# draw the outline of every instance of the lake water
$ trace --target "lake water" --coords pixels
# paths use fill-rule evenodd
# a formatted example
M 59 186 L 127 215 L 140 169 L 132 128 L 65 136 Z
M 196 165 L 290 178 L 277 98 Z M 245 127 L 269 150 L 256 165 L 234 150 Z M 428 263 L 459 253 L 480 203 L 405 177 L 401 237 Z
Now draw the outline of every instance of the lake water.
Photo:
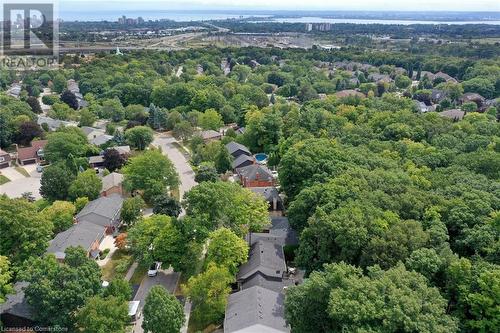
M 423 24 L 454 24 L 458 25 L 471 24 L 483 24 L 500 25 L 500 21 L 433 21 L 411 20 L 388 20 L 366 19 L 337 19 L 333 18 L 311 17 L 297 17 L 295 18 L 274 18 L 270 20 L 274 22 L 295 23 L 342 23 L 365 24 L 395 24 L 400 25 Z
M 247 12 L 243 11 L 240 15 L 237 11 L 228 12 L 206 11 L 145 10 L 129 10 L 105 9 L 98 11 L 91 9 L 83 9 L 69 8 L 67 4 L 60 9 L 59 17 L 66 21 L 105 21 L 116 22 L 123 14 L 127 17 L 134 18 L 141 17 L 146 20 L 153 20 L 168 19 L 178 22 L 182 22 L 235 19 L 241 19 L 253 17 L 274 22 L 299 23 L 343 23 L 366 24 L 398 24 L 402 25 L 419 24 L 485 24 L 500 25 L 500 20 L 482 21 L 460 21 L 404 20 L 376 19 L 360 19 L 338 18 L 332 18 L 317 16 L 289 17 L 275 17 L 276 13 L 256 12 Z

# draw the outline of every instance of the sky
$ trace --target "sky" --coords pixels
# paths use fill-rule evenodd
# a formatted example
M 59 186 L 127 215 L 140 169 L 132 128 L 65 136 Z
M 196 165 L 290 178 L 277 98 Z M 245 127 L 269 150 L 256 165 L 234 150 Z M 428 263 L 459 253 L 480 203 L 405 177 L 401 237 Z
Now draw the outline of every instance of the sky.
M 98 8 L 103 10 L 110 9 L 135 10 L 139 9 L 178 10 L 191 10 L 195 9 L 204 10 L 211 9 L 218 10 L 222 9 L 269 10 L 366 10 L 389 11 L 491 11 L 500 11 L 500 0 L 398 0 L 312 0 L 230 0 L 140 0 L 59 0 L 60 8 L 88 8 L 89 5 L 98 4 Z

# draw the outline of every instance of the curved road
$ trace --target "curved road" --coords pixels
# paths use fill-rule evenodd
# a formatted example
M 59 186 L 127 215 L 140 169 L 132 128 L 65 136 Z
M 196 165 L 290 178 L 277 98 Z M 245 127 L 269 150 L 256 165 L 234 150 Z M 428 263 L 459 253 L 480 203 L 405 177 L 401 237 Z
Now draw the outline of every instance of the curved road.
M 171 160 L 175 167 L 179 175 L 180 179 L 180 184 L 179 188 L 180 194 L 180 198 L 182 199 L 185 193 L 189 191 L 193 187 L 197 185 L 194 179 L 195 175 L 189 163 L 187 158 L 177 149 L 175 145 L 178 141 L 170 135 L 166 134 L 158 134 L 153 141 L 153 145 L 161 148 L 164 155 L 165 155 Z
M 163 134 L 157 134 L 153 142 L 154 146 L 161 148 L 162 152 L 172 161 L 179 175 L 180 181 L 179 189 L 181 200 L 184 194 L 197 184 L 194 179 L 195 174 L 190 165 L 187 158 L 176 147 L 177 141 L 171 135 Z M 180 274 L 175 272 L 170 268 L 164 270 L 163 268 L 155 278 L 145 277 L 142 281 L 140 286 L 133 300 L 138 300 L 141 302 L 138 310 L 142 312 L 144 301 L 151 288 L 155 285 L 160 285 L 173 294 L 177 286 Z M 181 332 L 187 332 L 187 323 L 189 319 L 191 303 L 187 300 L 184 309 L 186 317 L 186 323 Z M 135 324 L 133 331 L 135 333 L 143 333 L 142 324 L 142 314 Z M 180 214 L 183 215 L 184 211 Z

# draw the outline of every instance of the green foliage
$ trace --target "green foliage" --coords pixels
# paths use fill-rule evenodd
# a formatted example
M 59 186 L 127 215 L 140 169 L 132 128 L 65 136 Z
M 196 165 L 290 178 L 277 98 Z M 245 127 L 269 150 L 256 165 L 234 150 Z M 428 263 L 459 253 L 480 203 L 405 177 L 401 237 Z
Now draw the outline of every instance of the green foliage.
M 147 332 L 158 333 L 178 333 L 185 322 L 184 311 L 183 307 L 175 297 L 167 292 L 162 286 L 153 286 L 146 298 L 143 311 L 144 319 L 141 327 Z
M 142 154 L 130 159 L 128 164 L 122 169 L 125 176 L 125 187 L 130 191 L 139 190 L 143 192 L 144 200 L 151 203 L 153 197 L 164 193 L 168 187 L 172 188 L 178 185 L 179 179 L 175 169 L 171 161 L 158 150 L 147 150 Z
M 204 182 L 195 187 L 185 195 L 185 207 L 187 215 L 195 219 L 198 225 L 198 231 L 205 234 L 221 227 L 225 227 L 231 230 L 240 236 L 244 235 L 250 230 L 259 230 L 269 223 L 267 208 L 267 202 L 262 198 L 254 194 L 250 191 L 242 188 L 237 184 L 217 181 L 218 182 Z
M 215 130 L 217 131 L 224 125 L 221 115 L 214 109 L 208 109 L 198 117 L 198 123 L 201 128 L 205 130 Z
M 145 208 L 145 203 L 143 199 L 139 196 L 128 198 L 124 200 L 123 205 L 121 211 L 121 218 L 124 223 L 128 225 L 133 225 L 141 217 L 142 213 L 142 209 Z
M 150 127 L 143 126 L 137 126 L 132 128 L 125 131 L 125 138 L 130 145 L 140 150 L 144 150 L 152 143 L 154 138 L 153 134 L 154 134 Z
M 60 161 L 64 161 L 68 162 L 68 159 L 70 159 L 84 156 L 88 150 L 87 138 L 79 128 L 69 127 L 57 131 L 48 135 L 48 142 L 44 149 L 45 159 L 50 162 L 53 163 Z
M 5 256 L 0 256 L 0 304 L 6 301 L 6 295 L 12 292 L 13 290 L 11 282 L 12 282 L 12 273 L 10 270 L 10 263 L 7 257 Z
M 109 297 L 103 298 L 99 296 L 94 296 L 87 299 L 84 306 L 78 309 L 76 316 L 76 324 L 80 332 L 89 333 L 120 333 L 125 332 L 125 328 L 129 321 L 128 310 L 128 302 L 121 299 L 113 297 Z
M 185 286 L 183 286 L 184 291 L 191 300 L 193 304 L 192 316 L 200 323 L 205 326 L 211 323 L 219 323 L 223 319 L 228 296 L 231 290 L 229 285 L 235 280 L 226 268 L 218 267 L 214 264 L 210 263 L 205 271 L 196 276 L 190 278 Z
M 325 265 L 324 271 L 314 273 L 302 285 L 290 288 L 287 292 L 285 304 L 285 315 L 287 320 L 296 332 L 324 332 L 344 330 L 353 331 L 392 332 L 408 331 L 431 332 L 456 332 L 458 327 L 457 322 L 450 316 L 446 314 L 446 302 L 437 289 L 428 286 L 425 278 L 418 273 L 406 271 L 404 267 L 400 266 L 384 271 L 377 267 L 370 268 L 367 276 L 363 275 L 361 270 L 345 263 Z
M 73 327 L 76 321 L 75 312 L 79 307 L 83 306 L 88 298 L 97 295 L 101 288 L 101 272 L 96 262 L 88 258 L 84 248 L 68 248 L 65 252 L 65 258 L 64 263 L 59 263 L 53 255 L 34 258 L 27 262 L 21 276 L 22 280 L 30 283 L 25 290 L 26 300 L 33 308 L 35 319 L 43 325 L 58 325 L 64 327 Z M 114 307 L 107 310 L 113 311 Z
M 215 231 L 214 231 L 209 234 L 209 245 L 207 250 L 206 261 L 208 263 L 214 262 L 217 266 L 227 268 L 232 275 L 236 274 L 239 266 L 247 261 L 249 248 L 245 240 L 244 240 L 227 228 L 221 228 Z
M 127 302 L 131 299 L 132 295 L 132 288 L 129 282 L 123 279 L 115 278 L 109 284 L 104 291 L 103 294 L 104 297 L 114 297 L 119 300 L 123 302 Z
M 74 200 L 81 197 L 86 197 L 91 201 L 96 199 L 99 195 L 102 189 L 102 180 L 98 177 L 93 169 L 89 169 L 85 171 L 80 173 L 79 173 L 68 189 L 68 194 L 71 199 Z
M 37 257 L 42 255 L 45 251 L 48 245 L 48 241 L 51 239 L 53 227 L 52 222 L 47 220 L 37 212 L 36 207 L 32 204 L 23 199 L 10 199 L 5 196 L 0 196 L 0 256 L 7 256 L 13 267 L 19 268 L 24 261 L 31 257 Z
M 166 193 L 153 197 L 153 213 L 158 214 L 170 216 L 175 218 L 179 216 L 181 212 L 182 208 L 179 201 L 170 195 Z
M 48 221 L 52 222 L 54 229 L 53 228 L 54 235 L 62 231 L 66 230 L 74 224 L 73 216 L 74 216 L 76 212 L 76 208 L 72 203 L 65 201 L 55 201 L 49 206 L 43 209 L 40 214 Z
M 200 164 L 200 166 L 196 169 L 195 180 L 198 184 L 199 183 L 206 181 L 210 181 L 214 182 L 218 180 L 219 179 L 219 175 L 214 165 L 210 163 L 205 162 Z

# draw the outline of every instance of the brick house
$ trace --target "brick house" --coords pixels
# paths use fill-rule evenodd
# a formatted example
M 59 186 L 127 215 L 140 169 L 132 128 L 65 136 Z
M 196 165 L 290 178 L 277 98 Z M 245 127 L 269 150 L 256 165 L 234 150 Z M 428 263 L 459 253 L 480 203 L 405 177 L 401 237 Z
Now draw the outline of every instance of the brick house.
M 236 172 L 239 178 L 240 182 L 243 187 L 273 187 L 277 184 L 271 171 L 265 166 L 257 164 L 253 164 L 251 165 L 236 169 Z
M 31 142 L 31 146 L 23 148 L 18 148 L 17 155 L 18 164 L 22 165 L 41 163 L 44 159 L 44 154 L 43 150 L 46 145 L 48 141 L 46 140 L 37 140 Z
M 11 157 L 10 154 L 0 149 L 0 169 L 5 168 L 10 166 Z

